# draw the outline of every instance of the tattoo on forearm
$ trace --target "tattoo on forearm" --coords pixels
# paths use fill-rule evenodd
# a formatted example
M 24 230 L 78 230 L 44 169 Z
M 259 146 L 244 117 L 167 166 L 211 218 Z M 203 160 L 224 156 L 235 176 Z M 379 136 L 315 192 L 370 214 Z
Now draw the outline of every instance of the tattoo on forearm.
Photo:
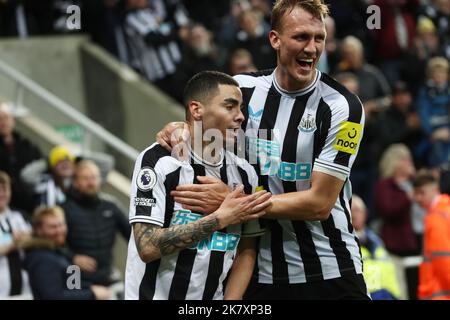
M 137 223 L 134 225 L 135 231 L 135 238 L 138 251 L 141 252 L 147 248 L 150 245 L 160 249 L 161 256 L 170 254 L 188 247 L 212 234 L 219 224 L 216 218 L 212 218 L 210 219 L 202 219 L 195 222 L 183 225 L 177 225 L 166 228 L 161 228 L 157 226 L 149 224 Z
M 136 223 L 134 227 L 135 242 L 138 250 L 138 252 L 142 252 L 150 245 L 157 246 L 158 241 L 158 237 L 157 232 L 159 228 L 158 226 L 150 224 Z

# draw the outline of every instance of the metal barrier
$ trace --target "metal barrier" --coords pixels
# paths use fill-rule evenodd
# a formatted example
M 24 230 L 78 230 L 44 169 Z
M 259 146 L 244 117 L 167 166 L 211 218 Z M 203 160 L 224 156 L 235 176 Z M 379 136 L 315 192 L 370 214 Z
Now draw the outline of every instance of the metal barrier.
M 134 162 L 139 153 L 136 149 L 130 146 L 90 119 L 70 105 L 53 94 L 32 80 L 13 68 L 6 64 L 4 61 L 0 60 L 0 72 L 16 83 L 15 107 L 23 107 L 23 101 L 24 91 L 27 90 L 38 96 L 74 122 L 82 127 L 87 133 L 83 141 L 83 151 L 90 150 L 90 145 L 91 137 L 94 136 L 127 158 Z

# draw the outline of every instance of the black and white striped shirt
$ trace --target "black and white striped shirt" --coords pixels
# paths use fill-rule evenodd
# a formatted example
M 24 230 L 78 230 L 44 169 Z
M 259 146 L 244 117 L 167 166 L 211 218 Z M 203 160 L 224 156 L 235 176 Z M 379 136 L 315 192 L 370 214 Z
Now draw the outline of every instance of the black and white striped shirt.
M 41 177 L 39 184 L 35 188 L 35 192 L 38 196 L 38 205 L 46 206 L 49 207 L 63 204 L 66 200 L 66 196 L 62 189 L 57 185 L 51 175 L 47 174 L 43 174 L 42 179 Z
M 362 274 L 362 263 L 358 241 L 351 223 L 350 209 L 352 190 L 348 177 L 361 141 L 365 118 L 360 100 L 327 75 L 317 71 L 315 80 L 309 87 L 297 92 L 286 92 L 277 84 L 274 71 L 270 70 L 247 75 L 238 75 L 234 78 L 239 82 L 243 95 L 246 119 L 243 126 L 248 144 L 247 155 L 251 164 L 257 160 L 259 164 L 256 168 L 262 185 L 273 194 L 278 194 L 305 190 L 310 188 L 312 170 L 322 172 L 346 181 L 328 219 L 324 221 L 267 220 L 268 230 L 261 239 L 255 274 L 259 283 L 273 284 L 300 283 L 337 278 L 347 273 Z
M 181 53 L 178 45 L 173 35 L 175 32 L 175 24 L 179 26 L 186 25 L 188 21 L 187 13 L 181 5 L 175 7 L 173 15 L 174 24 L 166 20 L 168 15 L 164 1 L 156 0 L 151 8 L 142 9 L 130 11 L 126 16 L 124 27 L 130 49 L 131 61 L 132 66 L 141 72 L 151 81 L 159 80 L 175 73 L 178 64 L 181 60 Z
M 125 299 L 131 299 L 176 300 L 223 299 L 222 283 L 231 267 L 239 240 L 241 236 L 260 236 L 263 232 L 256 220 L 242 225 L 234 225 L 216 232 L 210 237 L 190 247 L 146 264 L 140 259 L 132 233 L 128 248 L 125 287 Z M 222 160 L 216 164 L 204 162 L 192 152 L 189 161 L 181 161 L 171 156 L 169 152 L 158 144 L 154 144 L 140 154 L 135 164 L 130 202 L 130 223 L 146 223 L 153 224 L 166 228 L 173 225 L 185 224 L 201 219 L 201 214 L 182 209 L 181 205 L 173 200 L 169 193 L 179 185 L 198 183 L 197 176 L 208 176 L 220 179 L 232 187 L 243 183 L 245 193 L 253 193 L 257 186 L 258 179 L 254 168 L 244 160 L 227 151 L 222 153 Z

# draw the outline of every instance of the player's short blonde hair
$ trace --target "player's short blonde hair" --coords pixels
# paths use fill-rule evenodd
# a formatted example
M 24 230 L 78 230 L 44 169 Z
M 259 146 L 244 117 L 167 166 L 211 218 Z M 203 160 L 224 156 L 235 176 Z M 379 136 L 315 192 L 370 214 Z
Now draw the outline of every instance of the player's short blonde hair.
M 272 29 L 279 31 L 282 19 L 285 15 L 290 13 L 295 7 L 300 7 L 309 12 L 315 17 L 319 19 L 323 19 L 329 14 L 329 10 L 327 5 L 322 2 L 322 0 L 276 0 L 272 11 L 271 22 Z

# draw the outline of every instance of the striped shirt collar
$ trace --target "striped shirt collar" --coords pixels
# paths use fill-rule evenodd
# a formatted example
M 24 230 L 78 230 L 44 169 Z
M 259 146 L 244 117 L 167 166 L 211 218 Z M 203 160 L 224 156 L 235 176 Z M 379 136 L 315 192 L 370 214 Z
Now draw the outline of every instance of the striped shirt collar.
M 276 77 L 276 70 L 275 68 L 272 74 L 274 86 L 275 88 L 280 94 L 289 96 L 290 97 L 295 97 L 300 96 L 306 94 L 311 91 L 315 88 L 318 81 L 320 79 L 321 73 L 320 71 L 316 69 L 316 72 L 314 81 L 307 87 L 303 89 L 296 91 L 288 91 L 282 88 L 281 87 L 278 83 Z

